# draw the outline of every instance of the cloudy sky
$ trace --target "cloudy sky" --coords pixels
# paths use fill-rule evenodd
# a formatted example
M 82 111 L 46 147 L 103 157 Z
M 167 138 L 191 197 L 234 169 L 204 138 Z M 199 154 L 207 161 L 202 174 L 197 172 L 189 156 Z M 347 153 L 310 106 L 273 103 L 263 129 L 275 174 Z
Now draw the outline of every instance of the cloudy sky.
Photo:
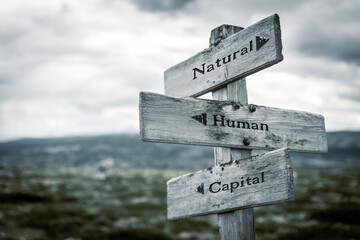
M 338 1 L 327 0 L 297 1 L 276 0 L 268 1 L 242 0 L 186 0 L 182 1 L 168 0 L 39 0 L 30 2 L 25 0 L 0 1 L 0 140 L 5 140 L 26 137 L 41 137 L 129 132 L 138 133 L 138 92 L 143 91 L 164 93 L 163 72 L 170 67 L 192 56 L 207 47 L 211 30 L 219 25 L 228 24 L 246 27 L 277 12 L 280 17 L 284 60 L 276 65 L 247 77 L 249 102 L 260 105 L 306 111 L 324 115 L 327 131 L 350 130 L 360 130 L 360 2 L 356 0 Z

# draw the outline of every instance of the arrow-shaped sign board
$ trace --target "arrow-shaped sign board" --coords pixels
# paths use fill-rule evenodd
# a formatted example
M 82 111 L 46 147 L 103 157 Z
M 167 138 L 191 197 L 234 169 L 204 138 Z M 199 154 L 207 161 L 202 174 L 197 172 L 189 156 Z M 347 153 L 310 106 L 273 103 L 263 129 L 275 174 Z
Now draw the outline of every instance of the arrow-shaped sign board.
M 327 152 L 327 142 L 323 116 L 305 112 L 251 105 L 242 106 L 235 102 L 208 100 L 193 98 L 173 98 L 158 94 L 140 92 L 140 135 L 142 140 L 152 142 L 156 142 L 226 147 L 249 149 L 262 149 L 271 150 L 285 147 L 298 152 L 323 153 Z
M 280 149 L 260 155 L 244 159 L 234 161 L 197 172 L 171 179 L 167 183 L 167 193 L 168 215 L 168 219 L 175 219 L 207 214 L 225 212 L 243 208 L 253 207 L 294 200 L 294 193 L 292 164 L 289 155 L 288 149 Z
M 166 95 L 176 97 L 198 96 L 226 85 L 232 82 L 282 61 L 283 57 L 281 53 L 282 49 L 280 25 L 278 15 L 275 14 L 221 41 L 217 46 L 213 46 L 178 64 L 165 71 L 164 75 L 165 81 L 165 91 Z

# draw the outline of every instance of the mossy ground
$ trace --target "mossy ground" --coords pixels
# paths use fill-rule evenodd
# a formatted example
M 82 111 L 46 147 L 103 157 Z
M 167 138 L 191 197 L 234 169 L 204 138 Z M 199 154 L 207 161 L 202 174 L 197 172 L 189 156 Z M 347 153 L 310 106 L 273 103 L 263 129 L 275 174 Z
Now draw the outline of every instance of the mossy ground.
M 52 239 L 56 240 L 129 239 L 158 239 L 219 239 L 216 215 L 172 221 L 166 221 L 166 181 L 172 177 L 182 175 L 186 171 L 156 170 L 129 170 L 113 169 L 111 176 L 101 181 L 87 176 L 83 170 L 78 168 L 36 169 L 14 169 L 1 169 L 0 180 L 0 239 L 22 239 L 33 240 Z M 257 240 L 290 239 L 294 240 L 301 239 L 360 239 L 360 173 L 350 171 L 300 170 L 295 173 L 295 201 L 291 202 L 255 208 L 255 221 Z

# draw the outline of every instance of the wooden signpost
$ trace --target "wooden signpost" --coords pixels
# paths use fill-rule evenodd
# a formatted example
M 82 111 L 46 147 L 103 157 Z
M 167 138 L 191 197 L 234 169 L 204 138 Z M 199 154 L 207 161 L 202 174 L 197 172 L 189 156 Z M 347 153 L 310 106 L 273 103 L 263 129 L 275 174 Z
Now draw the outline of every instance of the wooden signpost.
M 275 14 L 243 30 L 235 26 L 223 25 L 213 30 L 210 39 L 210 47 L 187 60 L 165 71 L 165 92 L 167 96 L 151 93 L 140 93 L 140 134 L 143 141 L 214 146 L 215 166 L 211 168 L 172 179 L 168 181 L 168 219 L 174 219 L 209 214 L 218 213 L 219 231 L 222 240 L 255 239 L 253 207 L 289 201 L 294 198 L 292 163 L 289 157 L 289 151 L 320 153 L 327 153 L 327 142 L 323 116 L 298 111 L 286 110 L 248 104 L 245 76 L 256 72 L 283 60 L 279 17 Z M 204 100 L 193 98 L 213 90 L 213 100 Z M 251 149 L 264 149 L 273 151 L 257 156 L 251 157 Z

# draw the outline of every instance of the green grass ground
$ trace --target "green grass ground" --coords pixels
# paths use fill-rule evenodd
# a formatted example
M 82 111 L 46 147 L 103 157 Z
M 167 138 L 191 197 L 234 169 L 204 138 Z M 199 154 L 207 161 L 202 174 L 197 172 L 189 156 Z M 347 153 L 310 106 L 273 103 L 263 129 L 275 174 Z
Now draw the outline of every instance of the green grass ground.
M 166 181 L 170 178 L 184 174 L 184 171 L 157 170 L 128 170 L 114 169 L 110 177 L 100 180 L 88 177 L 82 169 L 60 168 L 56 169 L 0 169 L 0 239 L 33 240 L 52 239 L 56 240 L 127 239 L 160 239 L 219 239 L 216 215 L 206 216 L 173 221 L 166 221 Z M 315 239 L 319 240 L 360 239 L 360 173 L 348 171 L 298 170 L 295 175 L 295 201 L 274 205 L 255 208 L 255 219 L 257 240 L 286 239 Z

